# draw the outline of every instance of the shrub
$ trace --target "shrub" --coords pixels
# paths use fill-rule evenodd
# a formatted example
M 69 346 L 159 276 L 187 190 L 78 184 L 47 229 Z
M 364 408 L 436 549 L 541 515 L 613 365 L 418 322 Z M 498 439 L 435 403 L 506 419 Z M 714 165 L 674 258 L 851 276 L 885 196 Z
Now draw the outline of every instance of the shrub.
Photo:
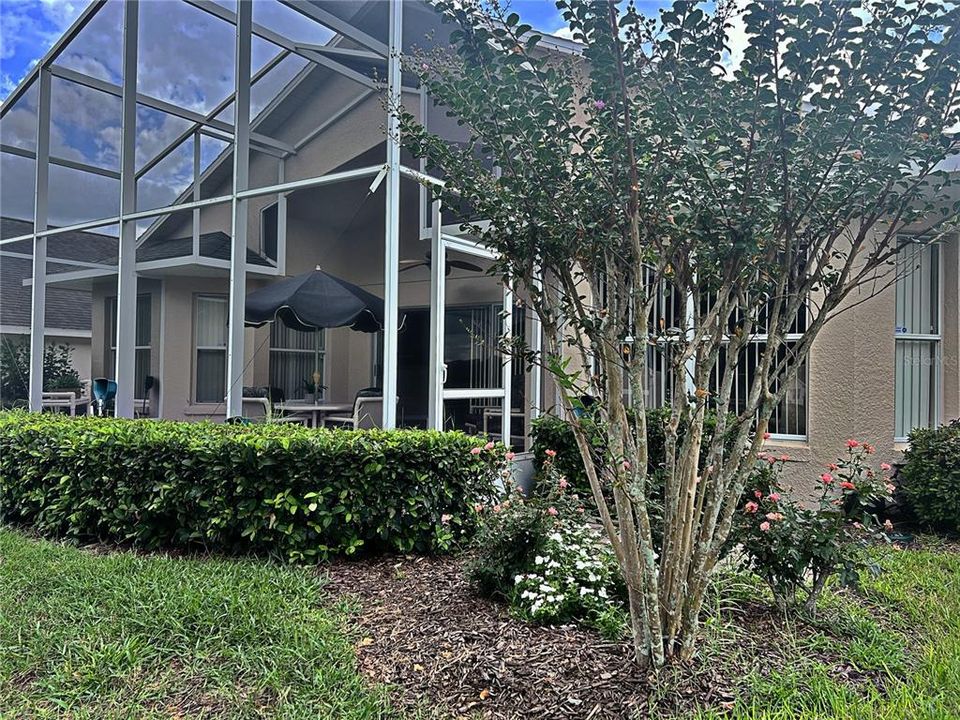
M 784 460 L 769 456 L 761 457 L 751 485 L 746 494 L 733 538 L 741 543 L 754 572 L 768 584 L 778 604 L 784 607 L 794 606 L 803 598 L 807 612 L 815 613 L 817 599 L 831 577 L 839 574 L 841 583 L 854 585 L 865 560 L 864 548 L 869 541 L 884 536 L 876 518 L 870 511 L 874 504 L 893 493 L 894 487 L 887 478 L 869 468 L 867 456 L 873 452 L 872 446 L 849 440 L 847 457 L 829 466 L 820 477 L 821 492 L 816 507 L 809 508 L 789 496 L 779 483 Z M 889 465 L 881 465 L 883 473 L 890 470 Z M 888 520 L 885 529 L 893 529 Z
M 916 429 L 910 435 L 910 446 L 904 456 L 905 465 L 900 469 L 898 477 L 904 497 L 917 521 L 925 525 L 960 533 L 960 419 L 936 429 Z
M 30 342 L 5 337 L 0 339 L 0 407 L 8 407 L 28 399 Z M 44 354 L 44 390 L 48 391 L 80 388 L 81 380 L 71 362 L 72 348 L 67 344 L 45 346 Z
M 481 528 L 474 541 L 475 552 L 466 569 L 469 578 L 484 595 L 503 598 L 522 616 L 537 622 L 563 622 L 576 619 L 601 628 L 609 634 L 622 628 L 624 585 L 611 546 L 601 532 L 588 524 L 581 500 L 548 456 L 544 463 L 541 481 L 531 495 L 525 496 L 507 483 L 507 492 L 491 505 L 477 505 Z
M 547 458 L 546 452 L 549 448 L 556 452 L 554 463 L 557 470 L 568 479 L 577 492 L 590 493 L 589 484 L 572 428 L 567 420 L 547 413 L 531 422 L 531 436 L 536 463 L 541 466 Z M 665 458 L 665 428 L 670 416 L 669 408 L 647 409 L 648 469 L 654 477 L 663 466 Z M 598 456 L 602 455 L 604 433 L 594 420 L 588 417 L 581 420 L 585 427 Z M 703 454 L 707 451 L 716 426 L 716 417 L 708 412 L 704 424 Z M 682 442 L 685 429 L 682 425 L 678 430 L 678 442 Z M 731 424 L 733 432 L 737 425 Z
M 45 535 L 132 542 L 145 547 L 202 545 L 217 550 L 266 552 L 295 561 L 364 551 L 434 552 L 447 549 L 457 535 L 469 536 L 476 527 L 472 505 L 490 494 L 499 456 L 493 445 L 457 432 L 312 430 L 290 425 L 251 426 L 81 418 L 13 412 L 0 414 L 0 520 L 29 524 Z

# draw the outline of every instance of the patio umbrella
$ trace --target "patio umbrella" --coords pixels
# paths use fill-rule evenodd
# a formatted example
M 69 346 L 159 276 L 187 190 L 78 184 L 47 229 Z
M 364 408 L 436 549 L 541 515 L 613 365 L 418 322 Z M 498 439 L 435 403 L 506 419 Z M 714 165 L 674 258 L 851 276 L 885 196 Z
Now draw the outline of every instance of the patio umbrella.
M 247 295 L 245 307 L 245 325 L 255 327 L 278 320 L 291 329 L 314 332 L 317 337 L 321 329 L 347 326 L 354 330 L 370 333 L 383 329 L 384 306 L 383 300 L 356 285 L 322 271 L 318 266 L 315 270 L 271 284 Z M 319 341 L 316 337 L 314 383 L 318 383 L 319 353 Z
M 245 322 L 247 326 L 258 327 L 278 319 L 288 327 L 302 331 L 347 326 L 354 330 L 370 333 L 379 331 L 383 328 L 384 307 L 383 300 L 358 286 L 324 272 L 318 266 L 316 270 L 280 281 L 253 292 L 247 296 L 245 308 Z

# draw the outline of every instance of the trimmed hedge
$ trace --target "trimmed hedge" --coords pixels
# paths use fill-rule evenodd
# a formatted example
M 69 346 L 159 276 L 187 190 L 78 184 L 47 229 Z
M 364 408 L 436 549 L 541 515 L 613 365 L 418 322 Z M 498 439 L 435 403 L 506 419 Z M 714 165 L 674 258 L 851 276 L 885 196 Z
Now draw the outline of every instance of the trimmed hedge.
M 291 425 L 236 425 L 85 418 L 12 412 L 0 414 L 0 521 L 28 524 L 44 535 L 126 542 L 149 548 L 198 546 L 224 551 L 268 553 L 296 561 L 364 551 L 431 552 L 446 549 L 456 532 L 472 533 L 475 521 L 473 503 L 489 496 L 502 454 L 501 448 L 470 453 L 485 441 L 458 432 L 313 430 Z
M 896 477 L 913 515 L 921 525 L 945 529 L 954 532 L 960 532 L 960 421 L 956 420 L 951 423 L 935 429 L 915 429 L 909 436 L 910 445 L 904 456 L 904 464 Z
M 545 451 L 551 449 L 557 452 L 554 463 L 558 471 L 565 476 L 578 491 L 589 494 L 589 484 L 572 428 L 565 419 L 547 413 L 532 422 L 531 434 L 537 467 L 541 467 L 546 458 Z M 664 429 L 670 418 L 670 408 L 647 409 L 648 471 L 655 477 L 663 465 L 665 454 L 665 434 Z M 705 456 L 716 426 L 716 416 L 709 412 L 704 419 L 704 440 L 701 454 Z M 602 428 L 587 420 L 592 442 L 598 454 L 602 454 L 604 438 Z M 682 424 L 678 431 L 678 442 L 682 440 L 685 429 Z

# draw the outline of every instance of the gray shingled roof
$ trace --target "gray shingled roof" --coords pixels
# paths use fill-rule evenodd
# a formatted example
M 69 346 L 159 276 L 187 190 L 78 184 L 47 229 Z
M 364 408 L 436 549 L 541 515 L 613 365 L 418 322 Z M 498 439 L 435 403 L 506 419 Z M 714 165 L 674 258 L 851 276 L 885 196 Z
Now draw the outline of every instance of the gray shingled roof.
M 192 237 L 185 238 L 149 239 L 137 249 L 137 262 L 146 262 L 188 256 L 192 254 Z M 200 255 L 207 258 L 229 261 L 231 252 L 231 237 L 222 231 L 217 231 L 200 235 Z M 247 263 L 264 267 L 270 267 L 274 266 L 267 259 L 248 248 L 247 255 Z
M 22 285 L 32 274 L 32 259 L 4 255 L 0 256 L 0 325 L 7 326 L 29 327 L 31 311 L 31 287 Z M 89 291 L 67 289 L 51 286 L 47 288 L 46 301 L 45 327 L 82 331 L 91 331 L 91 295 Z M 48 257 L 101 263 L 111 254 L 116 255 L 117 241 L 115 237 L 83 232 L 74 232 L 48 238 Z M 14 237 L 32 232 L 32 222 L 3 217 L 0 221 L 1 237 Z M 2 246 L 2 251 L 32 254 L 31 240 Z M 78 267 L 50 262 L 47 269 L 50 273 L 76 271 Z

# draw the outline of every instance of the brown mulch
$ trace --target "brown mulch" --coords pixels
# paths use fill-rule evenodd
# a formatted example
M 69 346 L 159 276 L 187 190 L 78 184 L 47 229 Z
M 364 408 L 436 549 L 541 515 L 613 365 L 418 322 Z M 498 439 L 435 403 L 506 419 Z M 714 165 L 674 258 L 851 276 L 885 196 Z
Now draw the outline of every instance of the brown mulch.
M 640 672 L 632 661 L 629 642 L 607 642 L 595 632 L 573 626 L 536 627 L 511 616 L 505 607 L 478 597 L 464 580 L 462 560 L 451 558 L 390 558 L 353 562 L 336 562 L 327 568 L 333 595 L 358 598 L 361 608 L 357 620 L 359 631 L 356 646 L 360 670 L 372 681 L 395 686 L 394 698 L 400 705 L 427 710 L 440 717 L 525 718 L 628 718 L 648 716 L 657 693 L 653 679 Z M 687 706 L 722 705 L 733 698 L 713 673 L 690 673 L 670 693 Z

